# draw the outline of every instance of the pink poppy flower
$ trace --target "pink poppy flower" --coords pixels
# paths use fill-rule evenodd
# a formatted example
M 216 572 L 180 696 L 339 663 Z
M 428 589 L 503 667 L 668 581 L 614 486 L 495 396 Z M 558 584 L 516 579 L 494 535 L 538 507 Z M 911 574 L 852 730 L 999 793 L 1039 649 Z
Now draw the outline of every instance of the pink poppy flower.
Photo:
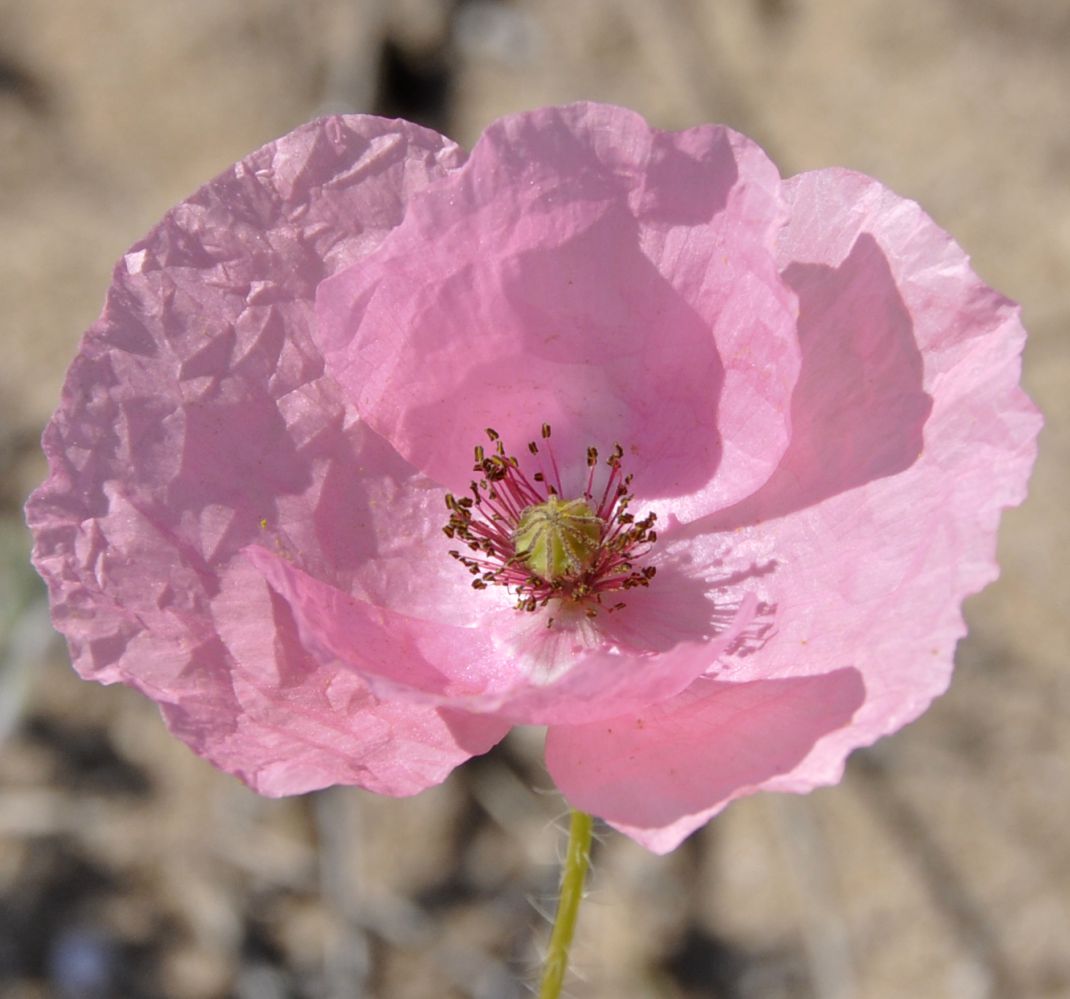
M 131 684 L 159 703 L 168 727 L 197 752 L 269 796 L 349 783 L 392 796 L 416 793 L 498 742 L 513 724 L 547 725 L 546 766 L 566 798 L 657 852 L 668 851 L 733 799 L 761 789 L 800 792 L 838 780 L 848 753 L 912 721 L 948 684 L 964 599 L 995 578 L 994 545 L 1000 510 L 1023 499 L 1040 418 L 1018 386 L 1023 333 L 1015 307 L 978 281 L 960 248 L 917 207 L 864 176 L 836 168 L 784 179 L 755 143 L 721 126 L 660 133 L 628 110 L 580 103 L 508 117 L 491 126 L 469 156 L 444 137 L 407 123 L 361 116 L 320 119 L 255 152 L 181 204 L 119 262 L 101 319 L 87 332 L 44 440 L 52 474 L 27 505 L 38 568 L 49 584 L 55 620 L 83 677 Z

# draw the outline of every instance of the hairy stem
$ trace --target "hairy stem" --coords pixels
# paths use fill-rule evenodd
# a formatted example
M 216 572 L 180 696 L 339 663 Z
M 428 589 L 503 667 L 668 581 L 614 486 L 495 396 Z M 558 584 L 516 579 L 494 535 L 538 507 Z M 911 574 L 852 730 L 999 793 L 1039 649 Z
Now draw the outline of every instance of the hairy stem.
M 571 816 L 569 840 L 561 880 L 560 896 L 548 952 L 545 961 L 539 999 L 559 999 L 568 964 L 569 951 L 575 928 L 589 862 L 593 820 L 590 815 L 573 810 Z

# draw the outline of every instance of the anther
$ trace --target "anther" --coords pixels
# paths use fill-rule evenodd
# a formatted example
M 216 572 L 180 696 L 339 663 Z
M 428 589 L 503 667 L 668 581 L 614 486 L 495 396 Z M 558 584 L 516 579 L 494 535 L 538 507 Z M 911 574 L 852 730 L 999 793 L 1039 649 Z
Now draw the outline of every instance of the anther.
M 470 496 L 445 495 L 444 502 L 450 515 L 442 533 L 465 544 L 473 556 L 452 549 L 449 554 L 468 569 L 475 589 L 486 589 L 493 583 L 515 591 L 519 610 L 535 611 L 559 599 L 595 618 L 600 608 L 612 612 L 623 606 L 601 607 L 603 597 L 612 591 L 647 586 L 654 573 L 653 567 L 636 569 L 632 560 L 644 556 L 655 537 L 653 513 L 638 522 L 626 509 L 633 498 L 627 489 L 632 477 L 623 475 L 620 466 L 625 450 L 617 443 L 605 462 L 610 468 L 599 498 L 594 490 L 600 452 L 593 446 L 586 448 L 587 476 L 578 497 L 562 496 L 561 474 L 551 446 L 531 440 L 527 447 L 532 456 L 548 452 L 548 468 L 526 474 L 516 456 L 506 453 L 504 444 L 494 428 L 485 428 L 493 447 L 493 455 L 480 446 L 474 447 L 475 471 L 483 476 L 470 484 Z M 542 442 L 551 438 L 550 424 L 541 425 Z

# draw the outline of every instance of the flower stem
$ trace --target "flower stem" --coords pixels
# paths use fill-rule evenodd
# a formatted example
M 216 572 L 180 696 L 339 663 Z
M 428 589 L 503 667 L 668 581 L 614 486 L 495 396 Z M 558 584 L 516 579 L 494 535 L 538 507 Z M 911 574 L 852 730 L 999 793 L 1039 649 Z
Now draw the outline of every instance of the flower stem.
M 573 809 L 571 816 L 569 840 L 561 879 L 560 898 L 544 967 L 539 999 L 559 999 L 568 964 L 568 958 L 589 863 L 593 821 L 590 815 Z

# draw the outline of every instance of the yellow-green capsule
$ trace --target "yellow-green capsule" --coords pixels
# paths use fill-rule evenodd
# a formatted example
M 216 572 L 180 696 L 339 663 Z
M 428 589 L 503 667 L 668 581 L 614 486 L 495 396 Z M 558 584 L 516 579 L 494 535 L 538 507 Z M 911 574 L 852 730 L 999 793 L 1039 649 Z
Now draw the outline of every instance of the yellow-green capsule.
M 579 575 L 592 564 L 597 554 L 602 534 L 602 522 L 583 499 L 563 501 L 552 494 L 545 502 L 526 508 L 521 514 L 513 537 L 515 552 L 533 573 L 549 583 Z

